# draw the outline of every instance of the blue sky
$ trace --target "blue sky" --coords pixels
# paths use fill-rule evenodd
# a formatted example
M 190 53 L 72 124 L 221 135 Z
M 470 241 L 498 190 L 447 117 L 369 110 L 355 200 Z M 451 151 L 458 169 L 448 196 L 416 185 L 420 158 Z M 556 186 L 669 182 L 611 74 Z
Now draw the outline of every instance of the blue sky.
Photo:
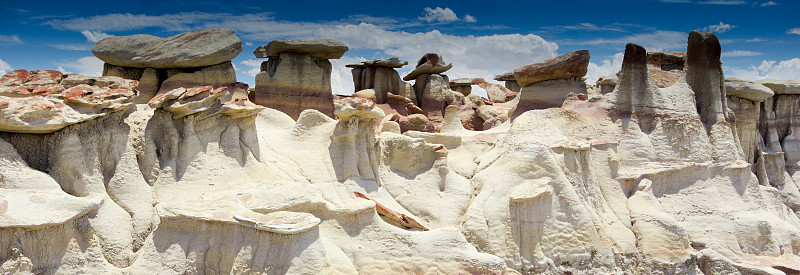
M 119 36 L 144 33 L 164 37 L 186 31 L 219 26 L 233 27 L 245 45 L 242 53 L 233 60 L 239 81 L 254 85 L 253 77 L 263 59 L 256 59 L 252 53 L 255 48 L 274 39 L 330 38 L 346 42 L 352 49 L 340 60 L 332 60 L 334 67 L 332 79 L 334 92 L 344 94 L 352 92 L 352 77 L 344 65 L 362 60 L 395 56 L 413 63 L 426 52 L 440 52 L 446 61 L 455 65 L 447 74 L 452 77 L 482 77 L 490 80 L 493 75 L 575 50 L 588 49 L 592 55 L 588 79 L 593 83 L 596 78 L 618 71 L 625 43 L 632 42 L 644 46 L 648 51 L 669 50 L 684 51 L 689 30 L 703 30 L 715 32 L 722 42 L 723 54 L 722 60 L 726 75 L 749 79 L 800 79 L 800 1 L 776 0 L 769 1 L 731 0 L 673 0 L 609 1 L 528 1 L 524 2 L 410 1 L 391 2 L 385 1 L 356 2 L 352 1 L 260 1 L 229 3 L 221 1 L 87 1 L 73 2 L 0 0 L 0 69 L 0 73 L 16 69 L 56 69 L 73 73 L 100 74 L 103 62 L 93 57 L 89 49 L 98 40 L 111 35 Z M 411 70 L 411 65 L 398 70 L 403 74 Z

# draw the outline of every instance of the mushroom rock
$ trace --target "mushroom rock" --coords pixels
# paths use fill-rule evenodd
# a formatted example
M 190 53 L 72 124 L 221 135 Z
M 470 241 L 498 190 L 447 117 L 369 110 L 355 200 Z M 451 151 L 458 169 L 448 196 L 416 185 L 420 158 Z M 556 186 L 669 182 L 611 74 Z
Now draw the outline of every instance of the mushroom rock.
M 135 99 L 135 103 L 146 103 L 157 94 L 167 92 L 179 87 L 190 87 L 207 85 L 220 86 L 227 85 L 237 82 L 233 66 L 230 60 L 237 56 L 242 50 L 242 43 L 231 28 L 210 28 L 196 31 L 187 32 L 166 38 L 161 38 L 149 35 L 114 36 L 98 41 L 92 49 L 95 56 L 104 61 L 103 76 L 115 76 L 140 81 L 139 96 Z
M 330 148 L 331 158 L 337 163 L 342 163 L 341 169 L 336 170 L 337 179 L 344 180 L 355 177 L 367 180 L 377 180 L 377 158 L 375 134 L 375 119 L 385 116 L 383 111 L 376 106 L 374 102 L 368 99 L 355 97 L 346 97 L 334 100 L 334 113 L 339 120 L 331 137 L 331 144 Z
M 408 62 L 402 62 L 396 57 L 372 60 L 362 62 L 357 64 L 350 64 L 345 66 L 352 69 L 353 78 L 356 91 L 367 89 L 371 89 L 376 92 L 375 99 L 378 104 L 386 103 L 386 94 L 391 93 L 396 94 L 400 94 L 401 89 L 405 89 L 405 83 L 400 79 L 399 74 L 395 69 L 408 64 Z
M 579 94 L 587 94 L 587 88 L 583 77 L 587 71 L 589 58 L 589 54 L 588 50 L 578 50 L 542 62 L 520 67 L 514 70 L 514 77 L 522 87 L 519 93 L 519 104 L 511 116 L 512 120 L 521 114 L 527 111 L 537 109 L 543 109 L 555 107 L 561 107 L 568 94 L 572 93 Z
M 775 95 L 784 94 L 789 94 L 793 95 L 796 94 L 800 94 L 800 82 L 793 80 L 771 80 L 760 80 L 756 81 L 756 82 L 769 88 L 774 91 Z
M 511 117 L 512 120 L 521 114 L 526 111 L 538 109 L 544 109 L 556 107 L 561 107 L 564 101 L 570 93 L 582 94 L 586 94 L 587 90 L 585 82 L 582 78 L 572 79 L 555 79 L 536 83 L 522 88 L 519 94 L 519 104 Z
M 319 59 L 323 60 L 332 59 L 340 59 L 349 48 L 344 43 L 330 39 L 316 39 L 314 40 L 273 40 L 265 46 L 260 46 L 254 51 L 254 55 L 258 58 L 278 58 L 283 53 L 295 53 L 308 54 L 314 59 Z
M 521 87 L 525 87 L 535 83 L 550 80 L 559 79 L 580 78 L 586 75 L 587 72 L 590 55 L 588 50 L 578 50 L 541 62 L 516 68 L 514 71 L 514 77 Z
M 735 78 L 725 78 L 725 89 L 727 97 L 733 96 L 755 102 L 762 102 L 769 98 L 773 97 L 775 94 L 771 89 L 761 84 Z
M 136 96 L 137 81 L 124 79 L 117 77 L 93 77 L 82 75 L 63 75 L 59 72 L 43 70 L 35 71 L 17 70 L 9 73 L 0 78 L 0 131 L 26 133 L 50 133 L 61 129 L 69 125 L 97 118 L 113 112 L 125 110 L 132 102 L 132 98 Z
M 113 36 L 102 39 L 93 46 L 92 51 L 96 57 L 111 65 L 126 67 L 143 68 L 193 68 L 204 67 L 222 63 L 230 60 L 237 56 L 242 50 L 242 44 L 232 28 L 223 27 L 219 28 L 212 28 L 182 33 L 166 38 L 161 38 L 149 35 L 141 34 L 126 36 Z
M 428 53 L 421 58 L 417 63 L 416 67 L 407 75 L 402 80 L 408 81 L 416 79 L 418 75 L 423 74 L 439 74 L 443 73 L 452 68 L 452 64 L 445 63 L 440 54 L 432 53 Z
M 519 84 L 514 77 L 514 72 L 512 71 L 510 72 L 506 72 L 495 76 L 494 79 L 498 81 L 504 81 L 505 83 L 505 87 L 510 90 L 514 92 L 519 92 L 521 88 Z
M 468 96 L 471 92 L 472 79 L 468 78 L 458 78 L 460 79 L 456 79 L 450 80 L 449 85 L 451 90 L 458 92 L 464 95 L 464 96 Z
M 328 58 L 340 58 L 347 50 L 347 46 L 340 42 L 328 39 L 319 40 L 272 40 L 268 45 L 259 47 L 254 53 L 259 58 L 267 57 L 270 59 L 262 63 L 260 73 L 256 75 L 256 82 L 255 91 L 249 94 L 251 100 L 257 104 L 282 111 L 296 120 L 302 111 L 308 109 L 315 109 L 330 117 L 334 116 L 333 95 L 331 89 L 331 76 L 332 66 Z

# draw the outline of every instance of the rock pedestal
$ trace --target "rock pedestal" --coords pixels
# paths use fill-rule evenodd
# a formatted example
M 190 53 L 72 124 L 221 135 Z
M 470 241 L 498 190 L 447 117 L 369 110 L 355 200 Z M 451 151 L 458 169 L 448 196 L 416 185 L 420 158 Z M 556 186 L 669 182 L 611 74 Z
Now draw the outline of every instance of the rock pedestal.
M 268 57 L 269 61 L 262 62 L 261 71 L 255 78 L 256 84 L 254 92 L 250 93 L 250 99 L 257 104 L 282 111 L 296 120 L 304 109 L 315 109 L 329 116 L 334 117 L 333 95 L 331 91 L 331 76 L 332 66 L 328 59 L 338 59 L 348 50 L 347 46 L 340 42 L 328 39 L 321 40 L 304 40 L 272 41 L 266 46 L 259 47 L 254 53 L 257 58 Z
M 582 94 L 586 94 L 586 86 L 582 77 L 586 75 L 590 56 L 588 50 L 579 50 L 538 63 L 519 67 L 514 70 L 514 78 L 522 87 L 520 90 L 520 99 L 519 104 L 511 117 L 512 120 L 526 111 L 536 109 L 543 109 L 555 107 L 561 107 L 567 95 L 571 93 Z
M 351 68 L 356 92 L 366 89 L 371 89 L 375 91 L 375 103 L 381 104 L 386 103 L 386 95 L 389 93 L 400 95 L 402 89 L 405 89 L 405 82 L 401 80 L 399 75 L 395 69 L 408 64 L 408 62 L 403 62 L 395 57 L 385 59 L 381 59 L 366 61 L 356 64 L 350 64 L 345 66 Z
M 471 93 L 472 88 L 471 87 L 472 83 L 472 79 L 470 78 L 461 78 L 459 79 L 455 79 L 450 81 L 449 86 L 451 90 L 458 92 L 466 96 L 470 95 Z
M 513 71 L 511 72 L 506 72 L 499 75 L 497 75 L 493 78 L 497 81 L 504 81 L 505 83 L 505 87 L 510 90 L 514 92 L 520 92 L 521 88 L 519 84 L 514 77 L 514 73 Z
M 463 95 L 450 89 L 450 82 L 448 76 L 441 74 L 452 68 L 452 64 L 445 63 L 440 54 L 428 53 L 419 60 L 415 69 L 403 78 L 405 80 L 415 79 L 414 89 L 416 96 L 417 105 L 424 111 L 430 120 L 438 123 L 443 120 L 444 112 L 444 108 L 454 103 L 455 100 L 463 97 Z
M 161 38 L 149 35 L 116 36 L 103 39 L 92 48 L 92 52 L 100 59 L 106 62 L 104 65 L 103 76 L 115 76 L 139 81 L 139 96 L 135 99 L 135 103 L 146 103 L 157 94 L 162 94 L 179 87 L 190 87 L 208 85 L 218 87 L 236 83 L 235 71 L 230 60 L 237 56 L 242 50 L 242 43 L 235 34 L 232 28 L 211 28 L 197 31 L 188 32 L 165 38 Z

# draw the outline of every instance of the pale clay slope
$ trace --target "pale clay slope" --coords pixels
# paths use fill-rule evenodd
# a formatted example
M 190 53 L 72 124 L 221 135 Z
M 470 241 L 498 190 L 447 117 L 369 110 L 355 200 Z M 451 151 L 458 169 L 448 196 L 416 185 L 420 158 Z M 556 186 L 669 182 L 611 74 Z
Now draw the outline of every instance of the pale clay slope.
M 691 274 L 783 274 L 774 267 L 800 269 L 800 219 L 795 213 L 799 196 L 792 166 L 774 166 L 775 158 L 762 157 L 764 172 L 751 173 L 753 155 L 778 154 L 795 161 L 798 148 L 789 130 L 776 126 L 751 138 L 729 121 L 731 105 L 725 98 L 720 73 L 687 63 L 687 73 L 670 88 L 658 88 L 648 81 L 645 63 L 635 58 L 645 49 L 629 47 L 619 84 L 611 93 L 584 100 L 568 97 L 563 107 L 529 111 L 488 131 L 467 131 L 461 126 L 455 106 L 446 109 L 441 133 L 375 131 L 374 122 L 383 113 L 368 102 L 336 102 L 337 121 L 316 110 L 304 110 L 296 121 L 273 108 L 236 118 L 219 111 L 224 101 L 211 95 L 197 100 L 198 106 L 171 105 L 156 110 L 142 104 L 45 135 L 0 133 L 0 273 L 37 274 L 216 274 L 220 273 L 315 274 L 397 274 L 538 273 Z M 377 215 L 375 202 L 357 197 L 354 192 L 362 193 L 382 206 L 419 222 L 431 231 L 404 228 L 391 217 Z M 780 103 L 771 103 L 766 118 L 787 117 L 789 128 L 797 122 Z M 711 111 L 698 112 L 697 102 L 707 103 Z M 758 174 L 769 178 L 759 185 Z M 763 122 L 777 124 L 783 120 L 775 119 Z

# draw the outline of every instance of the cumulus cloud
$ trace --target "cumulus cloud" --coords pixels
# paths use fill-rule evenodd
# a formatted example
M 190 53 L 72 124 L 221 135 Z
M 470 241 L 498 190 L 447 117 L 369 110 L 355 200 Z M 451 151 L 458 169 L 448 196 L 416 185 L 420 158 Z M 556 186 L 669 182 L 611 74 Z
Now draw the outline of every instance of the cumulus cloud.
M 777 3 L 773 1 L 769 1 L 767 2 L 761 3 L 760 6 L 764 7 L 769 6 L 773 6 L 777 5 Z
M 621 49 L 627 43 L 634 43 L 644 47 L 649 51 L 676 50 L 685 50 L 687 43 L 688 34 L 683 32 L 656 30 L 655 31 L 630 35 L 618 38 L 613 38 L 609 39 L 605 38 L 594 39 L 585 41 L 567 41 L 559 42 L 560 44 L 571 45 L 604 45 L 619 46 Z
M 245 74 L 251 77 L 255 77 L 260 71 L 260 66 L 263 61 L 267 61 L 264 59 L 248 59 L 240 62 L 240 63 L 243 67 L 244 68 L 239 70 L 243 70 L 244 74 Z
M 430 23 L 435 22 L 449 22 L 458 21 L 459 19 L 455 13 L 449 8 L 443 8 L 439 7 L 433 8 L 428 7 L 424 8 L 425 14 L 417 19 L 423 20 Z
M 735 67 L 725 68 L 726 72 L 729 72 L 728 75 L 749 80 L 769 79 L 788 80 L 800 80 L 800 58 L 792 58 L 792 59 L 781 61 L 780 62 L 774 61 L 763 60 L 759 66 L 751 66 L 746 69 L 737 68 Z
M 623 51 L 615 54 L 612 58 L 603 60 L 600 65 L 590 62 L 587 69 L 586 79 L 588 84 L 594 85 L 599 78 L 608 75 L 614 74 L 620 71 L 624 55 Z
M 795 34 L 800 35 L 800 27 L 796 27 L 791 29 L 790 29 L 785 32 L 788 34 Z
M 470 22 L 472 23 L 477 22 L 477 19 L 475 17 L 468 14 L 466 15 L 465 15 L 463 20 L 466 22 Z
M 0 60 L 0 75 L 4 75 L 9 72 L 13 70 L 13 68 L 6 62 L 1 59 Z
M 718 24 L 712 25 L 705 27 L 701 29 L 702 31 L 718 33 L 723 33 L 729 31 L 737 26 L 733 25 L 727 24 L 721 22 Z
M 525 35 L 515 34 L 476 36 L 460 36 L 444 34 L 436 30 L 425 32 L 415 33 L 400 31 L 390 31 L 374 25 L 364 23 L 357 25 L 341 25 L 322 30 L 318 35 L 322 37 L 327 37 L 346 42 L 351 49 L 374 49 L 381 50 L 387 57 L 396 56 L 413 64 L 423 55 L 427 53 L 440 53 L 446 62 L 451 62 L 455 67 L 448 72 L 451 78 L 470 77 L 482 77 L 488 79 L 492 79 L 494 75 L 510 70 L 516 67 L 541 61 L 556 56 L 558 45 L 535 35 L 529 34 Z M 411 70 L 413 66 L 409 65 L 399 70 L 401 73 Z
M 742 50 L 733 50 L 731 51 L 726 51 L 721 53 L 722 58 L 723 57 L 740 57 L 753 56 L 757 56 L 762 54 L 761 52 Z
M 103 66 L 104 62 L 94 56 L 85 56 L 87 57 L 82 57 L 76 60 L 72 60 L 68 62 L 64 62 L 57 64 L 60 71 L 65 72 L 72 72 L 92 76 L 102 76 Z
M 349 95 L 353 93 L 355 88 L 351 71 L 351 69 L 344 66 L 348 64 L 358 63 L 362 61 L 366 61 L 368 59 L 361 57 L 349 57 L 345 56 L 340 59 L 330 60 L 332 65 L 331 84 L 332 92 L 336 94 Z
M 23 43 L 21 39 L 16 35 L 0 35 L 0 44 L 21 44 Z
M 98 31 L 82 30 L 81 32 L 86 38 L 88 42 L 95 43 L 105 38 L 113 36 L 113 35 Z

